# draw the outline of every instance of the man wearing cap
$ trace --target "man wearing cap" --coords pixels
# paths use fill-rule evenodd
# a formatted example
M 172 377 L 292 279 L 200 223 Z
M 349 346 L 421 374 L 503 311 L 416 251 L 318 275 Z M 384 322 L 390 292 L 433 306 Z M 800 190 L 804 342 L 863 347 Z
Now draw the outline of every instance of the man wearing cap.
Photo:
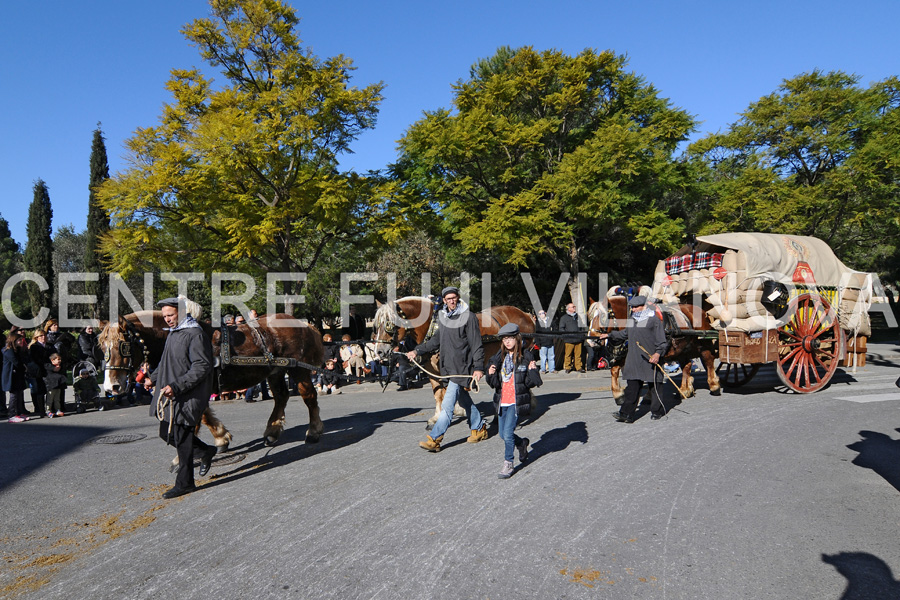
M 160 419 L 160 437 L 176 449 L 179 462 L 175 485 L 163 494 L 163 498 L 173 498 L 195 491 L 193 463 L 195 457 L 200 459 L 199 475 L 203 477 L 208 471 L 217 448 L 206 444 L 195 435 L 195 430 L 209 404 L 209 399 L 213 389 L 213 361 L 211 341 L 194 317 L 187 313 L 186 299 L 181 297 L 162 300 L 158 304 L 168 329 L 164 350 L 158 366 L 155 371 L 146 378 L 144 384 L 147 389 L 155 388 L 149 413 Z
M 439 452 L 441 439 L 451 423 L 454 406 L 459 402 L 466 412 L 472 433 L 466 442 L 475 443 L 487 439 L 487 427 L 478 410 L 474 405 L 468 390 L 472 380 L 479 381 L 483 375 L 484 355 L 478 318 L 470 311 L 468 305 L 460 299 L 458 287 L 450 286 L 443 288 L 441 295 L 445 304 L 438 314 L 439 328 L 434 336 L 406 354 L 411 361 L 419 354 L 426 354 L 439 350 L 440 375 L 457 375 L 449 380 L 438 419 L 427 438 L 420 446 L 431 452 Z
M 667 341 L 661 316 L 652 305 L 647 307 L 647 299 L 643 296 L 635 296 L 629 300 L 632 313 L 627 322 L 625 329 L 599 335 L 600 340 L 608 338 L 614 341 L 628 341 L 627 356 L 622 374 L 626 381 L 623 403 L 619 411 L 612 415 L 620 422 L 632 424 L 639 396 L 644 384 L 649 382 L 652 394 L 651 420 L 660 419 L 666 412 L 659 395 L 659 389 L 663 382 L 663 374 L 658 365 L 660 358 L 666 351 Z

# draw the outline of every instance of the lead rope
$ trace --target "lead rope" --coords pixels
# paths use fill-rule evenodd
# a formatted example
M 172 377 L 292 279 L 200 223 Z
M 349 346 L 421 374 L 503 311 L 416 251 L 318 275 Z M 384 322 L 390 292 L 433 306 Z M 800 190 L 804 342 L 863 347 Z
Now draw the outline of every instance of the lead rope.
M 423 372 L 431 378 L 436 379 L 449 379 L 459 377 L 471 378 L 470 388 L 473 393 L 478 394 L 480 390 L 478 381 L 474 376 L 474 374 L 470 375 L 466 374 L 454 374 L 443 376 L 437 375 L 432 373 L 423 367 L 413 359 L 412 363 Z
M 165 421 L 165 414 L 166 408 L 171 406 L 172 404 L 171 398 L 165 396 L 160 392 L 157 402 L 156 413 L 157 418 L 161 422 Z M 167 436 L 167 442 L 171 439 L 171 435 L 173 430 L 174 416 L 174 407 L 172 407 L 172 413 L 168 428 Z

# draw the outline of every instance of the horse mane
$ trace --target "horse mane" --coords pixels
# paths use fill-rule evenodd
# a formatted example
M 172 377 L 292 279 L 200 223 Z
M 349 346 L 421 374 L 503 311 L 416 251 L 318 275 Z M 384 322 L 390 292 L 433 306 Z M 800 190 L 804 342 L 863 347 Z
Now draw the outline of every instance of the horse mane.
M 386 329 L 388 325 L 393 323 L 399 318 L 392 302 L 385 302 L 376 310 L 373 322 L 373 327 L 377 330 L 382 329 Z
M 587 314 L 589 322 L 593 321 L 593 319 L 599 316 L 602 322 L 608 318 L 608 312 L 603 306 L 600 302 L 596 301 L 592 302 L 588 309 Z
M 403 301 L 414 300 L 421 301 L 424 305 L 431 302 L 428 298 L 420 296 L 406 296 L 391 302 L 385 302 L 377 309 L 373 321 L 373 326 L 377 329 L 384 328 L 390 324 L 400 326 L 403 320 L 396 310 L 395 305 Z
M 121 342 L 124 340 L 124 336 L 120 330 L 117 322 L 111 321 L 98 333 L 97 340 L 98 345 L 103 345 Z

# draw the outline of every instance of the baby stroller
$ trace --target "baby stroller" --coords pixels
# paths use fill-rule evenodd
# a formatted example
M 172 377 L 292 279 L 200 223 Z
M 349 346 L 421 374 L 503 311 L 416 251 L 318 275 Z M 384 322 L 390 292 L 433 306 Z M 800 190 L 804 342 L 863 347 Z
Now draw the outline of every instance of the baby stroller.
M 95 366 L 89 361 L 81 361 L 74 366 L 73 373 L 75 376 L 73 380 L 73 386 L 75 391 L 76 409 L 77 414 L 84 413 L 88 407 L 94 407 L 100 410 L 104 409 L 103 399 L 101 395 L 100 387 L 97 381 L 98 372 Z

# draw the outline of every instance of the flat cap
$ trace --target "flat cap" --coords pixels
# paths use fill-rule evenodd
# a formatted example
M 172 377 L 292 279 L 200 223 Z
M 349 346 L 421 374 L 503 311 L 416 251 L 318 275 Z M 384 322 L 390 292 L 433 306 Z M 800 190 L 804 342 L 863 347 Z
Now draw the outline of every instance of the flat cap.
M 628 302 L 629 307 L 636 307 L 645 305 L 647 301 L 645 296 L 639 295 L 632 297 Z
M 441 295 L 441 299 L 452 293 L 456 294 L 458 297 L 460 294 L 459 289 L 454 286 L 448 286 L 442 289 Z
M 171 297 L 162 300 L 157 303 L 157 306 L 161 308 L 166 306 L 170 307 L 179 308 L 179 305 L 184 306 L 183 300 L 176 297 Z
M 501 327 L 498 334 L 500 337 L 513 336 L 518 335 L 520 332 L 519 326 L 514 323 L 507 323 Z

